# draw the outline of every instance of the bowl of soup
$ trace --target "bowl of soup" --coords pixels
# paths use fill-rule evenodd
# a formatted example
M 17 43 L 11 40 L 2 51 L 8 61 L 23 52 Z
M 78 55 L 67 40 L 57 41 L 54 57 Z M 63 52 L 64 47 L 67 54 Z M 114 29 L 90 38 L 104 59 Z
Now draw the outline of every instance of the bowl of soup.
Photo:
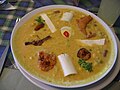
M 113 33 L 106 23 L 98 17 L 92 13 L 83 9 L 77 7 L 65 5 L 49 5 L 51 6 L 47 6 L 36 9 L 30 12 L 23 17 L 21 19 L 15 26 L 12 33 L 11 40 L 11 47 L 13 56 L 16 63 L 27 73 L 34 78 L 46 84 L 58 87 L 67 88 L 73 88 L 86 86 L 94 83 L 100 80 L 106 76 L 110 71 L 113 67 L 116 61 L 118 51 L 117 49 L 117 45 L 115 37 Z

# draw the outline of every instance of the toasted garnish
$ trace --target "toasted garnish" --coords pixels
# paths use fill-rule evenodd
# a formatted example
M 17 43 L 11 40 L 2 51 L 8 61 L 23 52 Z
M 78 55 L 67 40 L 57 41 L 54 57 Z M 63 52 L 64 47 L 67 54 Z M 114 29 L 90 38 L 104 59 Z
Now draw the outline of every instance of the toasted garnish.
M 77 23 L 80 30 L 83 34 L 87 35 L 86 28 L 87 24 L 93 19 L 90 15 L 88 16 L 86 16 L 82 18 L 78 19 L 77 18 Z

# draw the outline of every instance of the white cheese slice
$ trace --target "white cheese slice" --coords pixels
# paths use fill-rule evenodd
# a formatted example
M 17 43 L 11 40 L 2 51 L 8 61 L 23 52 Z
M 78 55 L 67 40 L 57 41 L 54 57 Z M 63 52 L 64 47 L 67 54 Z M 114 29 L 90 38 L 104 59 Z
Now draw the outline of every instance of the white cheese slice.
M 45 22 L 48 26 L 52 33 L 53 33 L 57 30 L 56 29 L 52 22 L 47 15 L 48 14 L 43 13 L 42 15 L 41 13 L 41 17 L 45 20 Z
M 63 70 L 64 74 L 64 76 L 67 76 L 71 74 L 76 74 L 77 73 L 73 65 L 70 57 L 68 57 L 70 56 L 66 54 L 62 54 L 58 56 L 59 60 Z
M 67 12 L 63 13 L 63 15 L 61 19 L 63 21 L 70 21 L 72 19 L 73 15 L 73 13 L 71 12 Z
M 77 40 L 79 41 L 90 46 L 94 45 L 92 44 L 100 45 L 104 45 L 105 43 L 105 38 L 103 39 L 91 40 Z

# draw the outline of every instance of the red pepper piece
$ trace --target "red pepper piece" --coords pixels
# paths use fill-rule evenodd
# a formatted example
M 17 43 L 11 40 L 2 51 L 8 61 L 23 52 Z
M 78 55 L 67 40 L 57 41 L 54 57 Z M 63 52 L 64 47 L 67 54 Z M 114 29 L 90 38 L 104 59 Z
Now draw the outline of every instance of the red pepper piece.
M 63 34 L 66 36 L 64 37 L 69 37 L 69 32 L 65 31 Z
M 37 25 L 34 30 L 37 31 L 42 28 L 44 27 L 44 23 L 41 23 Z

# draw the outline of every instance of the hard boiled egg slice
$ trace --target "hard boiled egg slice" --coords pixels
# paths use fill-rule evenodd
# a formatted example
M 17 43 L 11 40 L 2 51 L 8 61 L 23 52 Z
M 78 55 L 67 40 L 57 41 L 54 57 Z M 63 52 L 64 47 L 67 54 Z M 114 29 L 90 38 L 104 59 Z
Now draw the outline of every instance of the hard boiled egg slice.
M 65 26 L 60 29 L 61 31 L 62 36 L 66 38 L 70 38 L 72 33 L 72 28 L 68 26 Z

